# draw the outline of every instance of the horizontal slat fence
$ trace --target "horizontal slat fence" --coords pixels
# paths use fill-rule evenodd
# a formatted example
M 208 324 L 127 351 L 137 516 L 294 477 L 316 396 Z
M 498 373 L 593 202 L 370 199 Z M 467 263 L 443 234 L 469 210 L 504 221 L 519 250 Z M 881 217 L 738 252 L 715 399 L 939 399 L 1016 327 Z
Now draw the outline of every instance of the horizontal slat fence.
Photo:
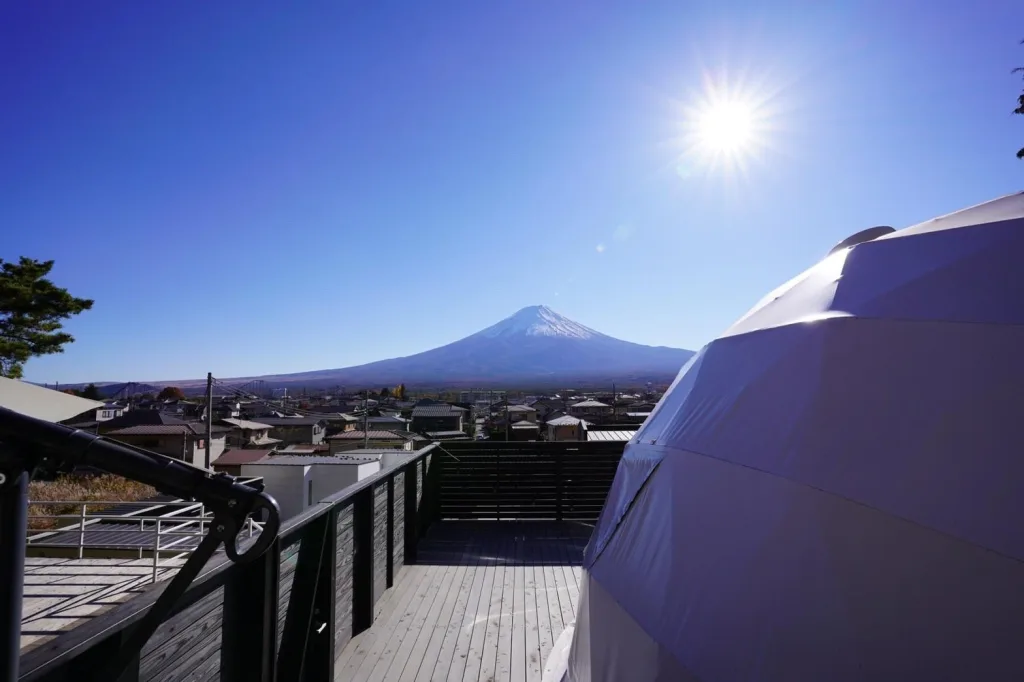
M 612 483 L 625 444 L 619 442 L 454 442 L 441 444 L 438 455 L 441 460 L 439 488 L 440 519 L 518 519 L 596 521 Z

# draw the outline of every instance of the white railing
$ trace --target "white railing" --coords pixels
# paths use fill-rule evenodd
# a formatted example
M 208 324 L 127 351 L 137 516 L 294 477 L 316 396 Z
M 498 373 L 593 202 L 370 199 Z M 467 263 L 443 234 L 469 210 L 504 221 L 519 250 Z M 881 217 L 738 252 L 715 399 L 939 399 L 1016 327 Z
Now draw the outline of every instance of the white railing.
M 57 501 L 29 501 L 30 511 L 34 507 L 75 507 L 75 513 L 51 514 L 29 513 L 28 547 L 76 550 L 77 559 L 83 559 L 87 549 L 100 550 L 136 551 L 140 560 L 149 553 L 152 557 L 152 581 L 158 581 L 161 568 L 169 568 L 166 563 L 161 564 L 161 558 L 176 559 L 189 555 L 206 534 L 208 525 L 213 519 L 213 514 L 201 503 L 174 500 L 165 502 L 143 501 L 139 502 L 61 500 Z M 249 538 L 262 530 L 262 524 L 248 517 L 241 533 Z M 126 537 L 120 541 L 106 541 L 89 538 L 91 533 L 113 532 Z M 56 527 L 33 531 L 32 527 L 37 519 L 56 523 Z M 119 514 L 103 513 L 113 507 L 137 507 L 137 510 Z M 74 544 L 68 543 L 69 532 L 78 539 Z M 117 522 L 117 527 L 104 528 L 105 522 Z M 243 483 L 259 479 L 242 479 Z M 89 508 L 101 508 L 90 513 Z M 190 538 L 196 538 L 195 543 L 189 543 Z M 161 513 L 154 513 L 159 509 L 166 510 Z

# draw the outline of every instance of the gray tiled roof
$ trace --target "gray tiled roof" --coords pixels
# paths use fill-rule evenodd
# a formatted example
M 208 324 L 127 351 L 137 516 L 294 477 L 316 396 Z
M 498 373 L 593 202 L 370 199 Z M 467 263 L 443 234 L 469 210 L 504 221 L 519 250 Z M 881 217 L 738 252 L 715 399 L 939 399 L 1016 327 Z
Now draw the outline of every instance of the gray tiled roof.
M 421 417 L 425 418 L 440 417 L 455 417 L 467 411 L 463 408 L 444 403 L 436 403 L 417 406 L 413 409 L 412 414 L 413 418 Z
M 340 455 L 334 456 L 312 455 L 308 456 L 298 455 L 274 455 L 258 462 L 259 465 L 309 465 L 313 464 L 346 465 L 372 463 L 380 460 L 381 455 L 366 454 L 368 455 Z
M 259 417 L 261 423 L 267 424 L 272 427 L 289 426 L 307 426 L 317 424 L 324 420 L 319 417 Z
M 403 436 L 394 432 L 383 430 L 370 430 L 366 437 L 375 440 L 406 440 Z M 364 438 L 364 433 L 360 430 L 342 432 L 328 437 L 327 440 L 359 440 Z

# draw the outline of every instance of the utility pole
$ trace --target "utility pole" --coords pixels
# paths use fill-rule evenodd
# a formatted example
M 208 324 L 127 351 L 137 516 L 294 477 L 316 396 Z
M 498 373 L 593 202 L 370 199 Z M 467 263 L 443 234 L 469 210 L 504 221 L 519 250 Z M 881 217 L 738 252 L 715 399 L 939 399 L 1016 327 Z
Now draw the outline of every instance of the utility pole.
M 213 380 L 212 373 L 208 373 L 206 395 L 207 399 L 206 420 L 205 467 L 208 471 L 211 467 L 211 457 L 210 455 L 212 440 L 213 406 Z
M 508 395 L 506 391 L 505 398 L 505 431 L 506 441 L 509 441 L 509 412 Z
M 364 404 L 363 427 L 364 439 L 363 445 L 364 449 L 368 449 L 368 389 L 364 389 Z

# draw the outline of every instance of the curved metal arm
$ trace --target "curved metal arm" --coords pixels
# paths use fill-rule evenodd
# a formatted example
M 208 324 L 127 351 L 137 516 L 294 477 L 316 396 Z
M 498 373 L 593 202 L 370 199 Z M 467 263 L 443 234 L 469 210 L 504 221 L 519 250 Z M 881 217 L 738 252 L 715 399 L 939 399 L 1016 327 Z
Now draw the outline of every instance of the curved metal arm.
M 276 536 L 280 521 L 279 507 L 274 499 L 264 492 L 262 486 L 239 483 L 235 477 L 225 474 L 215 474 L 167 456 L 132 447 L 94 434 L 37 419 L 0 407 L 0 442 L 17 446 L 32 453 L 36 459 L 72 465 L 87 465 L 149 485 L 160 491 L 184 499 L 200 501 L 214 512 L 216 534 L 224 543 L 229 557 L 234 561 L 254 558 L 264 551 Z M 258 539 L 241 555 L 237 550 L 237 538 L 247 516 L 261 511 L 266 513 L 264 527 Z

